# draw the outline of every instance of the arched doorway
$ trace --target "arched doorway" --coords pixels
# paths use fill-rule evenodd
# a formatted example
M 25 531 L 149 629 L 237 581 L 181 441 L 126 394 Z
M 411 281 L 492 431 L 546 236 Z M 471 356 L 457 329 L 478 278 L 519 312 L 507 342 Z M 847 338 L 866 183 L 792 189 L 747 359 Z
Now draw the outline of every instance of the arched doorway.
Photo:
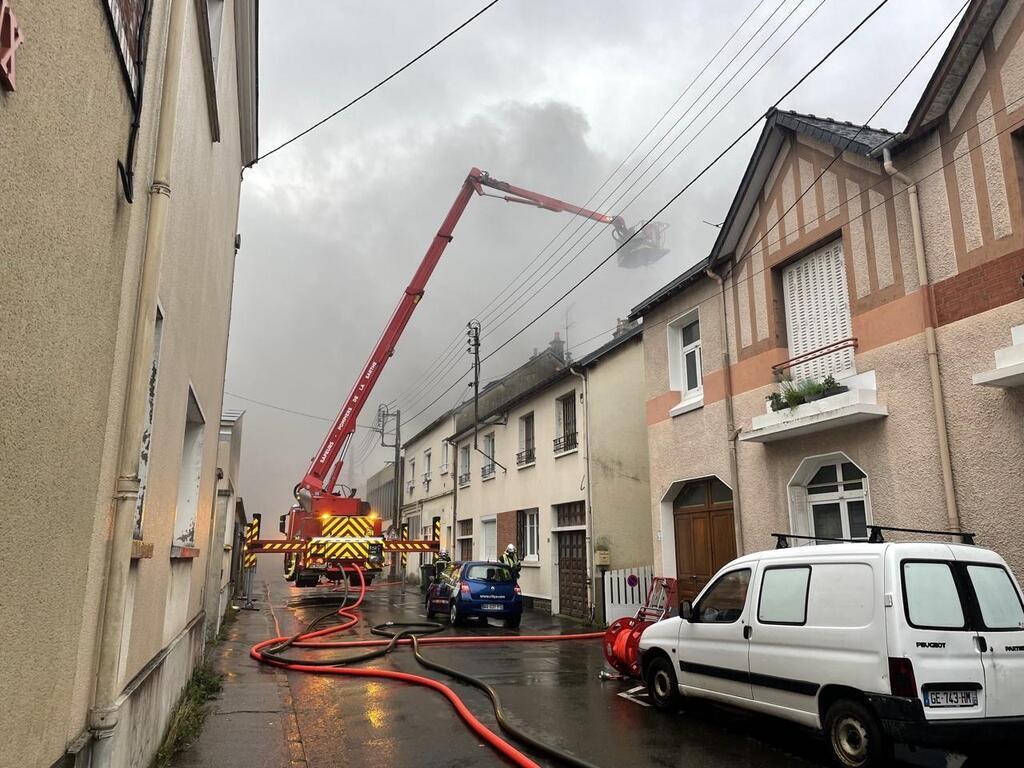
M 716 477 L 686 482 L 672 502 L 678 591 L 680 600 L 694 598 L 720 567 L 736 557 L 736 547 L 732 490 Z

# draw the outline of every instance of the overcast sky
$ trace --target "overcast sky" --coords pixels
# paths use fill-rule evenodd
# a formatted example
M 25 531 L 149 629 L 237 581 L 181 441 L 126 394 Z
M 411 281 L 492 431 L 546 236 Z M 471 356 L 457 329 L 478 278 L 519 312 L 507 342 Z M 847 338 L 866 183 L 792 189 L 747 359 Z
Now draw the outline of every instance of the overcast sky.
M 246 402 L 237 395 L 328 418 L 334 417 L 470 168 L 476 166 L 503 180 L 588 207 L 624 214 L 630 224 L 651 215 L 875 6 L 878 0 L 630 0 L 505 0 L 374 94 L 311 134 L 245 172 L 226 388 L 225 409 L 245 409 L 241 488 L 248 510 L 274 518 L 291 504 L 291 492 L 324 437 L 329 423 Z M 472 200 L 360 422 L 371 425 L 378 403 L 398 399 L 406 438 L 464 395 L 468 358 L 453 343 L 474 315 L 483 322 L 485 354 L 518 330 L 610 252 L 614 244 L 606 228 L 563 215 L 487 199 Z M 260 149 L 264 152 L 340 106 L 411 58 L 484 5 L 484 0 L 264 1 L 260 21 Z M 707 253 L 721 223 L 756 140 L 756 130 L 662 216 L 671 253 L 647 268 L 622 269 L 613 258 L 564 302 L 484 365 L 484 379 L 497 377 L 566 329 L 575 357 L 599 345 L 632 307 Z M 858 123 L 867 119 L 962 4 L 962 0 L 893 0 L 781 106 Z M 901 130 L 946 41 L 941 42 L 872 125 Z M 383 467 L 391 451 L 352 450 L 343 477 L 363 490 L 366 476 Z M 695 77 L 701 78 L 633 157 L 593 199 L 594 193 Z M 501 311 L 480 312 L 540 253 L 540 272 L 530 267 Z M 805 24 L 746 88 L 739 88 L 805 18 Z M 631 177 L 626 175 L 680 116 L 678 125 Z M 623 192 L 692 120 L 688 128 L 629 192 Z M 711 57 L 755 8 L 723 55 L 705 70 Z M 461 382 L 418 418 L 408 421 L 455 380 Z M 428 375 L 439 359 L 455 366 L 441 378 Z M 739 93 L 702 134 L 693 138 L 726 100 Z M 743 63 L 780 23 L 780 27 L 743 70 Z M 631 203 L 633 197 L 661 169 L 663 174 Z M 552 248 L 541 250 L 568 224 Z M 353 443 L 363 449 L 362 430 Z

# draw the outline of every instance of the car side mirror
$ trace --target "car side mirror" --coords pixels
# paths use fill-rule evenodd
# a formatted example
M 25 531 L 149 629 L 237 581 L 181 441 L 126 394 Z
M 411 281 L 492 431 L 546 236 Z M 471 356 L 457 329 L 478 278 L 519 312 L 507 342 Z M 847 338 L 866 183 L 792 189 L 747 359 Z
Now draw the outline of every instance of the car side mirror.
M 279 529 L 280 533 L 286 533 L 287 523 L 287 514 L 280 516 L 279 521 Z
M 681 618 L 688 622 L 692 622 L 694 615 L 692 604 L 690 600 L 684 600 L 680 605 L 680 614 Z

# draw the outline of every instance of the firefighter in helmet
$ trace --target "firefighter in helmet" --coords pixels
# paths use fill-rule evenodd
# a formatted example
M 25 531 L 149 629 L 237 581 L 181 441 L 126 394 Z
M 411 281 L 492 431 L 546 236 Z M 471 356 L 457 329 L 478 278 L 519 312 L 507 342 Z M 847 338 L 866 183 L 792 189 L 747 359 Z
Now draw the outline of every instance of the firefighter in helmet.
M 447 550 L 440 550 L 434 563 L 435 575 L 435 579 L 439 578 L 452 564 L 451 558 Z
M 500 559 L 501 562 L 512 570 L 517 579 L 521 570 L 521 561 L 517 552 L 515 545 L 510 543 L 506 548 Z

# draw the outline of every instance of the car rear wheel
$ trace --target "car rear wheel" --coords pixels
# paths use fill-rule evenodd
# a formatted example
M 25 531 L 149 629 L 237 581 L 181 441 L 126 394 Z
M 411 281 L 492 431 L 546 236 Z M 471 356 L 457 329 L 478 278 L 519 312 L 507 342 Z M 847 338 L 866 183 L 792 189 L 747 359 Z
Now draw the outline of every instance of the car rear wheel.
M 457 608 L 457 604 L 453 601 L 451 604 L 449 616 L 451 626 L 457 626 L 462 623 L 463 617 Z
M 834 763 L 842 768 L 873 768 L 890 765 L 892 757 L 892 747 L 885 736 L 877 719 L 863 703 L 849 699 L 840 699 L 831 705 L 826 713 L 825 730 Z
M 517 616 L 506 618 L 504 623 L 506 628 L 514 629 L 519 627 L 521 623 L 521 615 L 517 615 Z
M 426 618 L 430 619 L 434 617 L 435 613 L 431 606 L 431 597 L 429 594 L 426 599 L 425 604 Z
M 672 663 L 667 657 L 657 654 L 647 667 L 645 675 L 649 697 L 654 704 L 661 709 L 677 709 L 681 703 L 681 696 L 679 692 L 677 680 Z

